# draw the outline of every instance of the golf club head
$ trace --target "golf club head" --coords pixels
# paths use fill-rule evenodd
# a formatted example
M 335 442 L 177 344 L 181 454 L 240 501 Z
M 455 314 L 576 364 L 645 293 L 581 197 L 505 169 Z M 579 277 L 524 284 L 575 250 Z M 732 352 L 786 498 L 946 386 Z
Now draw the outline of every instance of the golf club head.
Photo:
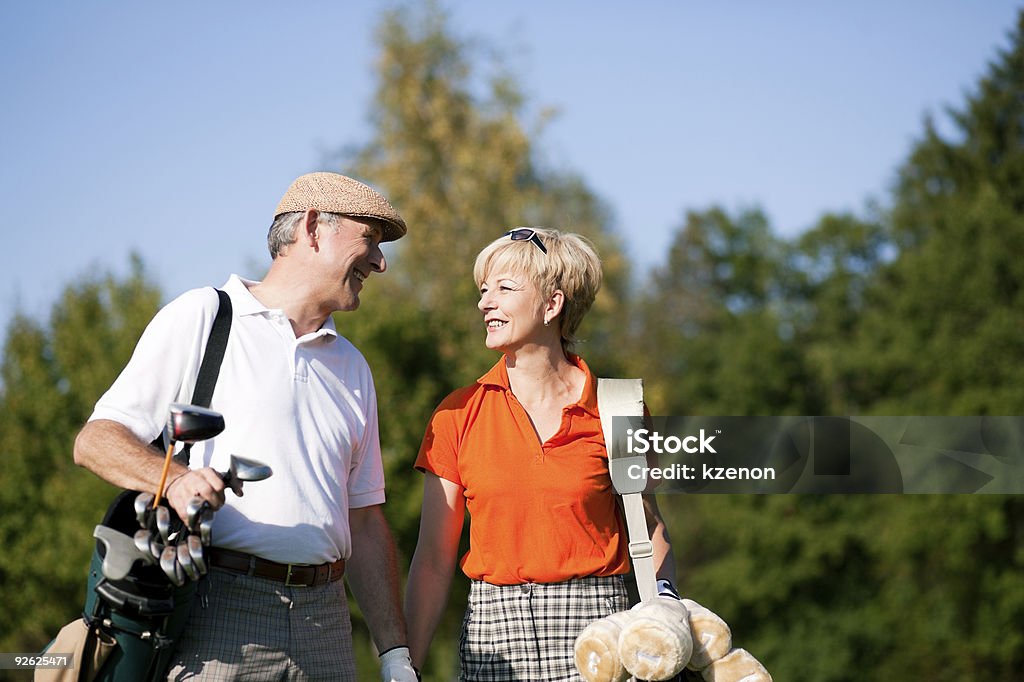
M 204 575 L 208 572 L 203 551 L 203 546 L 199 536 L 195 535 L 189 535 L 186 540 L 189 553 L 193 563 L 200 575 Z
M 218 412 L 202 407 L 180 403 L 172 403 L 169 407 L 169 416 L 165 434 L 173 442 L 180 442 L 191 443 L 212 438 L 222 432 L 225 426 L 223 416 Z
M 139 550 L 149 554 L 150 552 L 151 540 L 151 536 L 149 531 L 145 529 L 141 529 L 135 533 L 133 538 L 136 546 Z
M 155 513 L 157 530 L 164 545 L 166 545 L 169 539 L 170 527 L 170 513 L 168 508 L 162 505 L 157 507 Z
M 184 570 L 177 560 L 177 551 L 175 546 L 165 546 L 160 557 L 160 567 L 174 585 L 179 587 L 185 584 L 185 577 Z
M 155 496 L 151 493 L 143 492 L 138 494 L 134 501 L 134 508 L 139 526 L 144 529 L 148 527 L 149 523 L 149 511 L 153 503 Z
M 201 497 L 197 496 L 190 500 L 186 512 L 186 525 L 189 530 L 194 533 L 198 530 L 198 523 L 200 515 L 203 510 L 205 502 Z
M 212 527 L 214 514 L 213 510 L 208 507 L 201 513 L 199 527 L 200 536 L 202 545 L 209 546 L 212 544 Z
M 197 569 L 194 564 L 188 547 L 187 542 L 176 544 L 177 560 L 187 578 L 194 581 L 199 579 L 199 574 Z
M 158 563 L 166 546 L 160 542 L 158 537 L 150 537 L 150 553 L 154 559 L 154 563 Z
M 133 539 L 107 526 L 99 525 L 94 528 L 94 537 L 104 545 L 106 550 L 101 569 L 104 576 L 111 580 L 121 580 L 127 576 L 135 562 L 139 560 L 148 561 L 148 554 L 140 550 Z
M 256 481 L 263 480 L 272 476 L 273 472 L 270 467 L 260 462 L 235 455 L 231 455 L 229 472 L 226 478 L 226 482 L 230 483 L 232 479 L 243 482 Z

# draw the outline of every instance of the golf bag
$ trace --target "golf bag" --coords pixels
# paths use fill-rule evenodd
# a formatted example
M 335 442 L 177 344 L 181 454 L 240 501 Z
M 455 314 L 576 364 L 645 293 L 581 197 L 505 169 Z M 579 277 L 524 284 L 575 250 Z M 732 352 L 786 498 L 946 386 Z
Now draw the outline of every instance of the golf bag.
M 181 587 L 174 587 L 159 565 L 136 565 L 124 580 L 110 580 L 103 575 L 102 566 L 106 547 L 97 540 L 89 570 L 84 617 L 91 630 L 98 629 L 115 640 L 117 645 L 96 673 L 94 680 L 108 682 L 132 682 L 163 679 L 176 641 L 186 624 L 198 583 L 189 581 Z M 135 491 L 123 491 L 106 512 L 101 524 L 130 536 L 138 529 L 134 509 Z M 181 523 L 172 512 L 172 532 L 180 528 Z
M 88 636 L 115 640 L 116 644 L 97 670 L 89 672 L 88 680 L 107 682 L 140 682 L 163 679 L 172 656 L 176 640 L 185 627 L 198 586 L 198 582 L 186 581 L 182 587 L 175 587 L 160 567 L 136 562 L 123 580 L 111 580 L 104 575 L 102 567 L 107 549 L 103 542 L 97 540 L 89 570 L 83 617 L 88 627 Z M 209 407 L 230 331 L 232 311 L 230 300 L 225 292 L 217 290 L 219 305 L 201 363 L 192 400 L 193 405 Z M 139 528 L 134 505 L 138 491 L 127 490 L 120 493 L 107 510 L 101 525 L 131 538 Z M 180 531 L 184 525 L 170 508 L 171 532 Z M 177 458 L 188 464 L 188 446 Z M 153 445 L 162 450 L 158 439 Z

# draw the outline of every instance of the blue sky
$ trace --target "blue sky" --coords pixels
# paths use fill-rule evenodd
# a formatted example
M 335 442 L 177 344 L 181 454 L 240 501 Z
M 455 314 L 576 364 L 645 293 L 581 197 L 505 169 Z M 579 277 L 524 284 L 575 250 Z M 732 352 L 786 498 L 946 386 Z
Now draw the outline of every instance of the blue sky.
M 275 205 L 293 177 L 313 169 L 345 170 L 325 163 L 331 151 L 366 140 L 373 88 L 374 32 L 384 3 L 364 1 L 166 3 L 7 2 L 0 5 L 0 81 L 2 85 L 0 191 L 6 247 L 0 251 L 0 323 L 5 327 L 16 309 L 45 320 L 62 287 L 84 275 L 107 270 L 123 275 L 131 251 L 138 251 L 167 299 L 195 286 L 220 285 L 231 271 L 257 278 L 268 260 L 264 237 Z M 959 106 L 1008 37 L 1021 3 L 1000 0 L 815 2 L 577 1 L 494 3 L 447 0 L 458 34 L 502 51 L 534 107 L 551 106 L 560 112 L 538 143 L 547 164 L 579 173 L 610 206 L 639 273 L 659 263 L 686 211 L 721 204 L 730 210 L 755 205 L 764 208 L 777 232 L 788 237 L 808 228 L 826 211 L 862 211 L 871 198 L 885 203 L 898 164 L 904 159 L 928 112 L 941 118 L 945 106 Z

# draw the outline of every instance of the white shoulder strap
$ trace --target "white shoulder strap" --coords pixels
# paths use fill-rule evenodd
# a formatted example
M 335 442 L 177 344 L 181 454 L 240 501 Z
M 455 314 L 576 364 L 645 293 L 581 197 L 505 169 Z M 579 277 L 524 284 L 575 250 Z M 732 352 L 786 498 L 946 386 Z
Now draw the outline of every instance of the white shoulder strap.
M 657 596 L 656 579 L 653 558 L 653 545 L 650 540 L 641 494 L 646 484 L 646 477 L 636 482 L 625 474 L 625 470 L 630 464 L 639 463 L 642 467 L 646 467 L 646 458 L 628 456 L 625 446 L 625 433 L 613 433 L 612 425 L 613 417 L 642 417 L 644 412 L 642 379 L 613 379 L 599 378 L 597 390 L 599 412 L 609 458 L 609 467 L 617 491 L 622 497 L 629 539 L 629 551 L 641 601 L 647 601 Z

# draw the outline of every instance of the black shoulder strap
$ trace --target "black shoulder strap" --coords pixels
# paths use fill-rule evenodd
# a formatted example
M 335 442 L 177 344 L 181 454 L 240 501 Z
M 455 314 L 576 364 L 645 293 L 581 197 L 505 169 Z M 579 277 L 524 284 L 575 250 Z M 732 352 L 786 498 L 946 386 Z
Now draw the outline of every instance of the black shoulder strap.
M 192 398 L 191 404 L 202 407 L 209 407 L 216 384 L 224 355 L 232 321 L 232 305 L 229 297 L 224 291 L 216 289 L 219 300 L 219 306 L 208 338 Z M 188 466 L 191 444 L 186 444 L 184 448 L 176 455 L 174 459 Z
M 219 306 L 206 346 L 203 359 L 201 363 L 191 403 L 201 407 L 209 407 L 219 374 L 221 364 L 223 359 L 232 321 L 232 307 L 229 296 L 222 290 L 216 289 L 219 300 Z

